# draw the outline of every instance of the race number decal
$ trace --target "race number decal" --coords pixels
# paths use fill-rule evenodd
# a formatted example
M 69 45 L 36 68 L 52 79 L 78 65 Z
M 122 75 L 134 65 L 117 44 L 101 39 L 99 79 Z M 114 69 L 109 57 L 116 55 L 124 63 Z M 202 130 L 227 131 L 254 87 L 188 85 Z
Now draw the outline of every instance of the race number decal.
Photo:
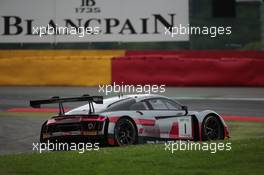
M 184 116 L 186 117 L 182 117 L 178 119 L 179 127 L 179 137 L 182 138 L 191 138 L 192 136 L 192 123 L 191 116 Z

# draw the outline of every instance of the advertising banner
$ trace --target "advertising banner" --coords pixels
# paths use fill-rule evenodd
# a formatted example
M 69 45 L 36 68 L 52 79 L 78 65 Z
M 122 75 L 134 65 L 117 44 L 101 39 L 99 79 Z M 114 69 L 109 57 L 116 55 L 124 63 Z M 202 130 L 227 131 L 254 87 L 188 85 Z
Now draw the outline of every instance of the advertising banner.
M 179 35 L 175 37 L 164 36 L 167 27 L 181 25 L 188 26 L 189 20 L 189 1 L 187 0 L 123 0 L 44 0 L 2 0 L 0 8 L 0 43 L 33 43 L 74 42 L 137 42 L 170 41 L 189 41 L 189 34 Z

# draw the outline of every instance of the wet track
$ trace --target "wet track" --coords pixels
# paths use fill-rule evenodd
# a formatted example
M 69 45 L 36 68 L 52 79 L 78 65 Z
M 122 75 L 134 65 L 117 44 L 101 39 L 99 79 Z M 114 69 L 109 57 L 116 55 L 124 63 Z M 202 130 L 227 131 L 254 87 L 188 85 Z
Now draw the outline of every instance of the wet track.
M 83 94 L 98 95 L 98 88 L 76 87 L 75 88 L 69 87 L 0 87 L 0 113 L 5 114 L 0 117 L 0 154 L 17 153 L 31 151 L 33 142 L 37 142 L 39 137 L 40 126 L 46 119 L 42 117 L 15 117 L 3 112 L 11 108 L 29 107 L 29 99 L 35 99 L 48 98 L 52 96 L 78 96 Z M 264 88 L 167 88 L 166 91 L 163 95 L 175 98 L 182 103 L 188 105 L 190 110 L 198 110 L 210 109 L 214 110 L 220 114 L 227 115 L 254 116 L 264 117 Z M 66 107 L 72 108 L 80 104 L 72 104 Z M 109 95 L 115 95 L 114 93 Z

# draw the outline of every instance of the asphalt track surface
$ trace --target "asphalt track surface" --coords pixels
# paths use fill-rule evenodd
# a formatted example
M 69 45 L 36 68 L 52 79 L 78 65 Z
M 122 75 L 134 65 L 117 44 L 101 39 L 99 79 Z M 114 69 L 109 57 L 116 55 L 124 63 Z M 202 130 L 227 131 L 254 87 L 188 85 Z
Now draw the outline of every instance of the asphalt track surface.
M 0 154 L 8 154 L 26 152 L 32 151 L 32 142 L 38 142 L 41 124 L 47 119 L 44 117 L 18 117 L 10 116 L 5 111 L 15 108 L 22 108 L 29 107 L 29 100 L 34 99 L 45 99 L 54 96 L 68 97 L 79 96 L 83 94 L 98 95 L 104 95 L 98 93 L 99 87 L 94 87 L 90 88 L 86 87 L 0 87 L 0 113 L 4 113 L 4 116 L 0 116 Z M 182 103 L 188 106 L 190 110 L 199 110 L 210 109 L 214 110 L 220 114 L 225 115 L 253 116 L 264 117 L 264 88 L 216 88 L 212 87 L 208 88 L 189 88 L 185 87 L 179 88 L 172 88 L 168 87 L 163 95 L 171 97 L 176 99 Z M 81 104 L 78 103 L 76 104 L 69 104 L 65 107 L 72 108 Z M 55 107 L 57 106 L 51 105 L 47 107 Z M 113 92 L 110 96 L 116 95 Z

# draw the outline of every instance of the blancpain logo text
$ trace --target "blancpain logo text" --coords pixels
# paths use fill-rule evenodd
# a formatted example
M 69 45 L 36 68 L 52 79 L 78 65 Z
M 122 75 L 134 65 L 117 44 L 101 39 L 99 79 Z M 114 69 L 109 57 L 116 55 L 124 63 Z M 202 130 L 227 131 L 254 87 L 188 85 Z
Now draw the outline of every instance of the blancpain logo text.
M 81 27 L 88 28 L 86 27 L 97 26 L 102 29 L 99 33 L 106 34 L 113 34 L 113 33 L 122 35 L 129 34 L 133 35 L 136 34 L 159 34 L 163 32 L 161 28 L 159 31 L 159 26 L 165 27 L 174 26 L 174 21 L 176 14 L 168 14 L 165 16 L 158 14 L 154 14 L 144 18 L 145 17 L 139 18 L 136 22 L 141 26 L 135 26 L 133 21 L 129 18 L 122 20 L 115 18 L 93 18 L 65 19 L 58 22 L 52 19 L 47 21 L 46 26 L 50 25 L 55 28 L 57 23 L 61 26 L 70 27 L 74 27 L 76 28 Z M 31 19 L 24 19 L 20 17 L 16 16 L 2 16 L 4 24 L 4 31 L 1 35 L 33 35 L 33 26 L 39 26 L 37 20 Z M 151 27 L 150 24 L 154 24 Z

